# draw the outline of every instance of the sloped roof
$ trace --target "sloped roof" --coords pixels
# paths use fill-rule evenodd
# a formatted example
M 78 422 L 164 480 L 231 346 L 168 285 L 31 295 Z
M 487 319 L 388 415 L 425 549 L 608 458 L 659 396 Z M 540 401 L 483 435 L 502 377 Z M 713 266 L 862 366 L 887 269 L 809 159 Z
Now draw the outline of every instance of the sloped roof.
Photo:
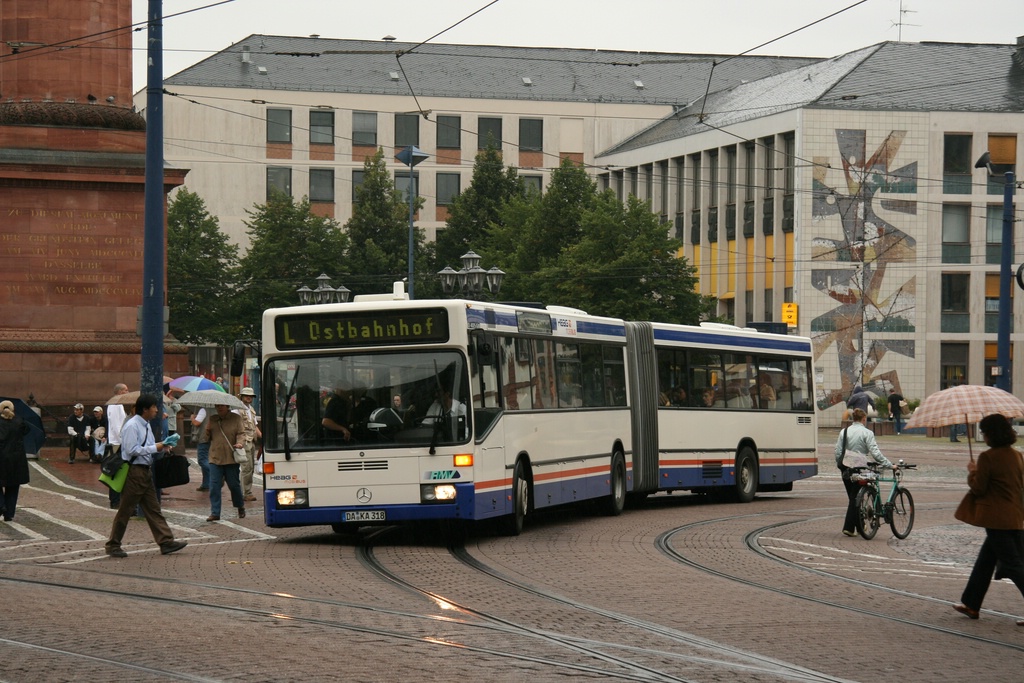
M 166 79 L 165 86 L 190 86 L 314 92 L 411 95 L 403 70 L 417 96 L 620 103 L 683 106 L 704 95 L 713 61 L 725 62 L 714 70 L 716 89 L 778 74 L 821 60 L 817 58 L 745 56 L 724 61 L 726 56 L 575 49 L 409 43 L 260 35 L 255 34 Z M 242 62 L 243 46 L 249 47 L 249 63 Z
M 632 150 L 701 132 L 799 108 L 899 111 L 935 111 L 1024 112 L 1024 67 L 1013 58 L 1015 47 L 1010 45 L 887 42 L 848 53 L 834 58 L 714 92 L 665 118 L 604 152 L 599 156 Z

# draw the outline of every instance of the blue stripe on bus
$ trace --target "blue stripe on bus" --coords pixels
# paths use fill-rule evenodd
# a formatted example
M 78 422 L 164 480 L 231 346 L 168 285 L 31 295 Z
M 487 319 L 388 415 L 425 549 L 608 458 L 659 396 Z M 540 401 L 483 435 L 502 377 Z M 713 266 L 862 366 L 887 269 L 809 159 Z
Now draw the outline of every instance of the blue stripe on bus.
M 754 336 L 745 336 L 741 337 L 700 331 L 680 330 L 670 330 L 654 328 L 654 338 L 656 342 L 664 341 L 712 344 L 757 349 L 767 349 L 783 351 L 808 353 L 812 350 L 809 341 L 790 341 L 779 339 Z
M 493 309 L 479 309 L 471 306 L 467 308 L 467 322 L 471 325 L 479 325 L 508 327 L 513 332 L 518 330 L 517 314 Z M 584 321 L 576 320 L 576 330 L 581 333 L 611 337 L 625 339 L 625 325 L 621 323 L 616 323 L 604 321 Z M 540 312 L 550 315 L 552 331 L 556 331 L 556 318 L 573 319 L 563 314 L 552 313 L 543 309 L 536 309 Z
M 278 507 L 272 495 L 265 495 L 265 523 L 269 526 L 275 528 L 315 525 L 328 525 L 344 523 L 344 512 L 385 511 L 386 517 L 385 522 L 443 519 L 474 519 L 474 492 L 472 483 L 456 485 L 457 492 L 456 503 L 450 504 L 429 504 L 419 503 L 349 506 L 327 506 L 303 508 Z

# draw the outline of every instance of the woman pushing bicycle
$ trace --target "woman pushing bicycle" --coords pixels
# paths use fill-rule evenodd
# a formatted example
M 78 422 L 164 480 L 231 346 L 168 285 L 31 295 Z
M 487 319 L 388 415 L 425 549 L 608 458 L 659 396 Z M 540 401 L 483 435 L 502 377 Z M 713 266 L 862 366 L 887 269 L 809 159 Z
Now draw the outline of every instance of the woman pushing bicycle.
M 851 418 L 852 422 L 850 426 L 841 431 L 835 447 L 835 455 L 836 463 L 842 474 L 842 478 L 848 497 L 848 506 L 842 531 L 845 536 L 855 536 L 858 513 L 856 502 L 856 497 L 860 487 L 858 483 L 851 481 L 850 475 L 860 467 L 866 466 L 868 456 L 885 468 L 897 469 L 882 453 L 876 441 L 874 433 L 866 427 L 867 412 L 859 408 L 852 410 Z M 853 461 L 857 458 L 850 459 L 850 455 L 858 455 L 863 458 L 863 464 Z

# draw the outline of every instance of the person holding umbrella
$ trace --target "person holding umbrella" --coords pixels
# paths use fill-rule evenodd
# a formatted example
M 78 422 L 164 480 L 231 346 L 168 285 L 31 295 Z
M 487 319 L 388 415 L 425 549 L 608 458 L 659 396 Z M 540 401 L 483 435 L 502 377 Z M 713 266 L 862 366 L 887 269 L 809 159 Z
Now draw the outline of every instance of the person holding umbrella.
M 1024 558 L 1021 545 L 1021 531 L 1024 526 L 1024 459 L 1019 451 L 1012 447 L 1018 437 L 1007 418 L 1000 414 L 991 414 L 980 421 L 980 430 L 989 449 L 980 454 L 976 462 L 972 459 L 967 463 L 969 491 L 957 509 L 953 517 L 968 524 L 985 528 L 986 535 L 959 603 L 953 605 L 954 609 L 972 619 L 979 619 L 981 607 L 998 562 L 1001 576 L 1010 579 L 1024 596 Z M 1016 625 L 1024 627 L 1024 620 L 1017 620 Z
M 209 447 L 210 495 L 211 513 L 206 521 L 220 521 L 222 486 L 226 480 L 231 496 L 233 505 L 237 510 L 239 518 L 244 518 L 246 514 L 243 495 L 240 483 L 240 466 L 234 456 L 234 449 L 244 449 L 245 433 L 242 417 L 231 411 L 227 403 L 218 403 L 215 408 L 216 412 L 209 417 L 205 432 Z
M 30 430 L 29 425 L 20 417 L 15 414 L 13 402 L 5 400 L 0 403 L 0 495 L 0 513 L 5 521 L 13 522 L 20 486 L 29 483 L 29 468 L 23 440 Z

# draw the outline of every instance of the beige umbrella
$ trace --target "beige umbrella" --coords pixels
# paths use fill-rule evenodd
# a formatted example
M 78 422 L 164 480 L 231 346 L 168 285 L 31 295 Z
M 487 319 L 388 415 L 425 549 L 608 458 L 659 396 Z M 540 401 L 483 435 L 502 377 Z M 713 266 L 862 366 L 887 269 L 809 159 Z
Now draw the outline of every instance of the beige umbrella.
M 106 405 L 118 405 L 131 406 L 135 404 L 139 397 L 141 392 L 139 390 L 122 394 L 115 395 L 106 401 Z M 164 403 L 168 403 L 168 399 L 164 397 Z
M 1024 417 L 1024 402 L 1008 392 L 995 387 L 972 385 L 960 385 L 930 394 L 915 411 L 906 424 L 906 428 L 925 427 L 937 427 L 958 424 L 968 425 L 980 421 L 983 417 L 993 414 L 1001 414 L 1008 418 Z M 970 456 L 973 461 L 973 449 L 968 436 Z

